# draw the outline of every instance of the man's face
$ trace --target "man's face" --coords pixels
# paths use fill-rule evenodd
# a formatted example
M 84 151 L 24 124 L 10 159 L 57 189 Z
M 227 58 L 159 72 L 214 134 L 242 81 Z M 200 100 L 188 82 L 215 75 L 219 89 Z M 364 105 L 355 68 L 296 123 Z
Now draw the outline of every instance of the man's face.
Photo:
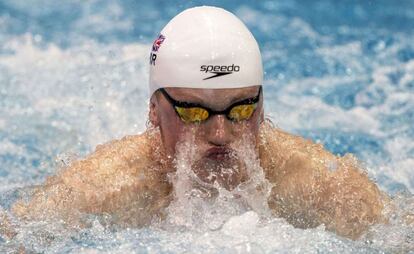
M 199 178 L 206 182 L 219 181 L 226 185 L 236 185 L 244 179 L 246 173 L 240 170 L 240 158 L 235 157 L 234 148 L 234 144 L 238 142 L 243 138 L 249 140 L 255 146 L 257 145 L 259 130 L 259 125 L 263 118 L 263 99 L 261 93 L 257 107 L 253 114 L 248 120 L 244 120 L 237 122 L 228 120 L 225 115 L 211 115 L 207 120 L 200 123 L 186 123 L 180 119 L 169 100 L 160 91 L 156 92 L 151 100 L 150 115 L 150 119 L 152 123 L 160 128 L 161 136 L 165 151 L 169 155 L 173 158 L 177 153 L 177 146 L 187 135 L 193 135 L 193 141 L 198 150 L 197 160 L 193 167 L 193 171 L 197 174 Z M 179 88 L 166 88 L 165 90 L 174 100 L 184 102 L 195 103 L 216 111 L 221 111 L 226 109 L 231 105 L 242 100 L 256 97 L 259 92 L 259 86 L 254 87 L 227 89 L 201 89 Z M 237 168 L 236 173 L 230 168 Z M 212 177 L 211 172 L 215 172 Z

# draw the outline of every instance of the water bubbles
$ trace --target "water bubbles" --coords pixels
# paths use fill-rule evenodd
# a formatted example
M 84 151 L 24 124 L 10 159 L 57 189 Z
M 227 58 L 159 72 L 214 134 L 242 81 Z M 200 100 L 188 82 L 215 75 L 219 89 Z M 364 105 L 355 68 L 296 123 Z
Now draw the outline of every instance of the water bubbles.
M 40 43 L 42 40 L 42 36 L 38 34 L 36 34 L 36 36 L 35 34 L 33 38 L 36 43 Z
M 332 172 L 336 171 L 338 168 L 337 162 L 335 161 L 328 161 L 326 164 L 326 165 L 329 171 L 330 170 Z
M 1 207 L 7 208 L 26 191 L 20 187 L 41 183 L 47 175 L 55 174 L 58 167 L 68 165 L 77 157 L 67 152 L 87 154 L 99 143 L 144 130 L 147 112 L 147 54 L 154 32 L 160 29 L 169 17 L 177 13 L 177 3 L 149 4 L 126 2 L 78 1 L 53 3 L 46 0 L 39 6 L 22 1 L 5 0 L 0 18 L 0 146 Z M 228 8 L 241 16 L 258 40 L 264 59 L 267 113 L 278 116 L 275 120 L 280 127 L 319 140 L 331 152 L 342 155 L 351 152 L 370 164 L 369 173 L 375 175 L 381 188 L 392 194 L 399 190 L 413 191 L 413 105 L 412 94 L 414 89 L 411 2 L 361 2 L 357 4 L 326 1 L 266 1 L 261 3 L 225 4 Z M 52 222 L 21 226 L 14 250 L 25 244 L 28 251 L 43 252 L 98 252 L 102 250 L 115 253 L 136 252 L 258 253 L 267 252 L 300 252 L 305 253 L 332 252 L 343 253 L 360 252 L 364 253 L 398 252 L 401 245 L 408 250 L 413 238 L 412 228 L 402 223 L 403 214 L 394 213 L 391 226 L 378 226 L 366 240 L 351 242 L 327 232 L 322 228 L 305 230 L 294 228 L 282 219 L 269 218 L 265 200 L 270 185 L 266 182 L 256 158 L 249 157 L 249 149 L 234 149 L 244 157 L 251 180 L 229 190 L 216 183 L 206 184 L 190 170 L 197 148 L 184 146 L 182 156 L 177 162 L 178 172 L 171 177 L 178 189 L 169 216 L 171 227 L 165 224 L 138 229 L 107 228 L 96 221 L 79 232 L 56 228 Z M 397 202 L 401 211 L 411 211 L 410 194 Z M 329 170 L 335 171 L 337 164 L 325 161 Z M 223 176 L 230 175 L 233 168 L 227 167 Z M 6 248 L 8 243 L 1 242 L 0 253 Z M 179 6 L 186 7 L 195 3 L 186 3 Z
M 410 47 L 406 47 L 406 48 L 401 49 L 397 52 L 397 56 L 400 61 L 404 62 L 408 62 L 414 59 L 414 49 Z
M 242 235 L 251 234 L 251 229 L 252 229 L 256 228 L 259 222 L 259 215 L 253 211 L 249 211 L 239 216 L 234 216 L 229 219 L 222 227 L 222 232 L 225 234 L 229 235 L 242 234 Z
M 277 79 L 282 80 L 284 80 L 285 79 L 285 75 L 282 73 L 278 73 L 277 75 Z
M 369 52 L 376 53 L 380 53 L 380 52 L 385 50 L 388 47 L 392 45 L 393 41 L 394 40 L 390 37 L 388 38 L 383 38 L 385 39 L 379 38 L 380 39 L 374 38 L 376 39 L 370 39 L 365 42 L 364 43 L 364 49 Z
M 80 80 L 82 83 L 86 83 L 90 80 L 89 76 L 82 76 Z M 93 87 L 90 88 L 93 89 Z

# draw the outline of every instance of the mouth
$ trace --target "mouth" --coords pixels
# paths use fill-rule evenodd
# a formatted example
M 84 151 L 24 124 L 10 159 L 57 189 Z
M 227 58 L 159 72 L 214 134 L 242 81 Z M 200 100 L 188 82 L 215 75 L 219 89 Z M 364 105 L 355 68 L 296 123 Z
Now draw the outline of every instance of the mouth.
M 231 190 L 246 179 L 246 171 L 244 165 L 237 156 L 236 151 L 227 146 L 210 146 L 203 154 L 202 158 L 196 161 L 196 162 L 193 166 L 193 171 L 201 181 L 205 183 L 212 184 L 216 182 L 221 186 L 227 189 L 227 190 Z
M 226 147 L 214 147 L 209 149 L 208 149 L 206 153 L 206 158 L 217 161 L 224 161 L 230 159 L 231 153 L 232 155 L 232 150 Z

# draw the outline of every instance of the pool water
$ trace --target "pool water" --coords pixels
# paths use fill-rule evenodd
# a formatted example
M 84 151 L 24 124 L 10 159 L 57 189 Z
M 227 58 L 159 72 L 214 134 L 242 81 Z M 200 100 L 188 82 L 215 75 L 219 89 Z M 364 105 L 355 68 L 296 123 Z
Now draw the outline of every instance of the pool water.
M 148 253 L 369 253 L 414 252 L 414 229 L 400 221 L 402 214 L 414 211 L 414 51 L 414 1 L 327 1 L 138 1 L 0 0 L 0 210 L 8 212 L 12 203 L 30 195 L 31 186 L 40 184 L 62 166 L 93 151 L 96 145 L 129 134 L 145 131 L 148 99 L 148 57 L 151 43 L 168 20 L 185 8 L 205 4 L 224 7 L 239 16 L 251 30 L 261 46 L 265 72 L 264 90 L 266 115 L 278 126 L 287 131 L 304 136 L 324 145 L 332 153 L 340 155 L 352 153 L 359 158 L 368 174 L 382 190 L 392 196 L 398 209 L 389 225 L 378 225 L 359 241 L 351 241 L 324 230 L 323 226 L 306 230 L 294 228 L 281 218 L 263 218 L 258 210 L 252 210 L 233 200 L 224 199 L 212 206 L 195 199 L 186 203 L 199 218 L 189 218 L 179 208 L 179 199 L 171 207 L 171 216 L 166 223 L 154 223 L 151 227 L 122 229 L 102 226 L 100 218 L 90 217 L 91 226 L 78 231 L 69 231 L 59 223 L 34 222 L 21 224 L 17 236 L 11 240 L 0 238 L 0 252 L 11 252 L 22 245 L 28 251 L 51 253 L 124 253 L 129 252 Z

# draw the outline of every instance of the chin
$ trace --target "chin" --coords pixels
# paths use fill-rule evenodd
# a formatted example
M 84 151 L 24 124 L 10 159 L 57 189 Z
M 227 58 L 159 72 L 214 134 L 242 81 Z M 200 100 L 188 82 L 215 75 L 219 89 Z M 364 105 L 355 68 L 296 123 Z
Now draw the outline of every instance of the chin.
M 213 153 L 208 153 L 199 159 L 193 164 L 192 169 L 196 175 L 202 182 L 216 186 L 222 187 L 228 190 L 232 190 L 237 187 L 241 183 L 247 180 L 247 176 L 246 165 L 236 156 L 232 153 L 219 153 L 211 154 Z

